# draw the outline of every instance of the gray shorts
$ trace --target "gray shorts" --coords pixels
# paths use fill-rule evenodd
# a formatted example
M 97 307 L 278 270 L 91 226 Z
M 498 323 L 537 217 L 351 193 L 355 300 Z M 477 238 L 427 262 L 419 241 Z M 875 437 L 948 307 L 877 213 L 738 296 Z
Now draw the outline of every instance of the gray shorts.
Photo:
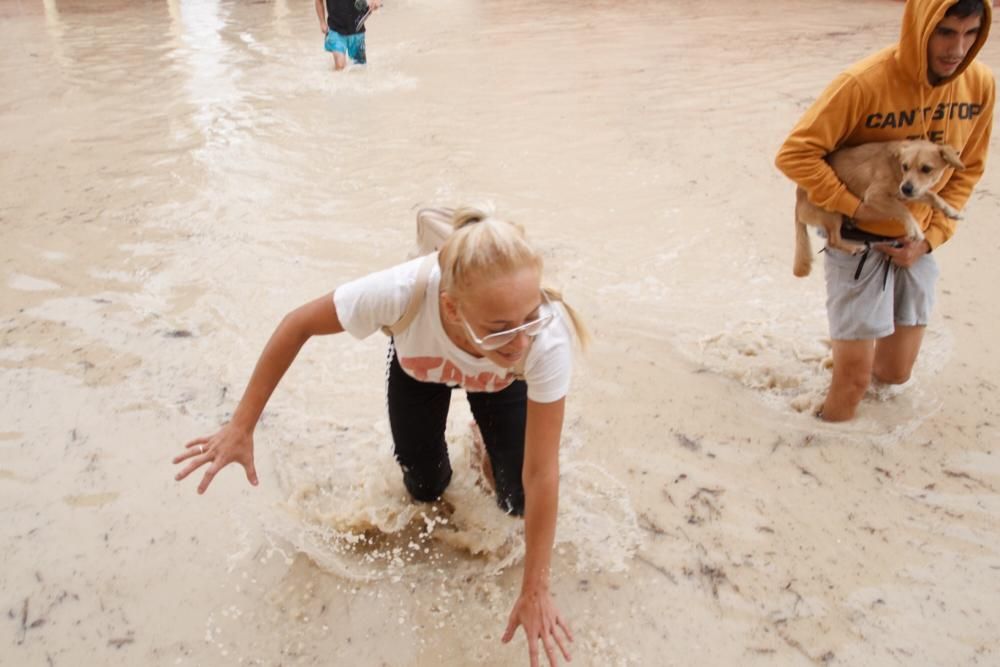
M 926 326 L 934 304 L 935 287 L 939 272 L 935 259 L 929 254 L 923 256 L 909 268 L 900 268 L 888 262 L 888 257 L 874 249 L 869 252 L 859 275 L 855 278 L 862 255 L 853 255 L 828 247 L 825 253 L 825 273 L 830 337 L 834 340 L 863 340 L 883 338 L 894 333 L 896 325 L 909 326 Z

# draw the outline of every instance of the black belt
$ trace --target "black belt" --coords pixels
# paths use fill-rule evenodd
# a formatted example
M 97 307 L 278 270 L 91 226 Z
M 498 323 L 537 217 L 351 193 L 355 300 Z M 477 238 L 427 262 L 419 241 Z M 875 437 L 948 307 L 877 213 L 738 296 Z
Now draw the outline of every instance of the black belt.
M 861 256 L 854 275 L 855 280 L 859 279 L 863 268 L 868 258 L 876 244 L 890 244 L 898 247 L 898 242 L 896 238 L 868 232 L 855 226 L 853 219 L 844 216 L 841 232 L 842 239 L 863 243 L 864 250 Z M 884 269 L 882 290 L 886 289 L 889 272 L 893 265 L 889 257 L 883 253 L 879 253 L 884 261 Z

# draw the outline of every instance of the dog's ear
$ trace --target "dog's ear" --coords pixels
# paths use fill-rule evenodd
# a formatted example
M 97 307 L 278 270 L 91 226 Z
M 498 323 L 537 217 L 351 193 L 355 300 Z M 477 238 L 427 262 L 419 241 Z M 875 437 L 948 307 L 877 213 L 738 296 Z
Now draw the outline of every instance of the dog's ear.
M 962 170 L 966 167 L 961 161 L 958 152 L 950 145 L 944 144 L 939 147 L 940 155 L 945 162 L 957 170 Z

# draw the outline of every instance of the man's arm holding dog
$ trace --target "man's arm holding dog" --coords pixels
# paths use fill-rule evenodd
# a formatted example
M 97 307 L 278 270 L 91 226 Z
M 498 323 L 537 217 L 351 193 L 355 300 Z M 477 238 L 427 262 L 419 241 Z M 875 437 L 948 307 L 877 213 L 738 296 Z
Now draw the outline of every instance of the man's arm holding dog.
M 984 172 L 990 140 L 995 99 L 995 85 L 991 79 L 982 112 L 970 138 L 961 151 L 960 156 L 965 169 L 960 171 L 955 171 L 945 185 L 937 194 L 957 211 L 962 211 L 974 188 Z M 938 247 L 950 238 L 955 231 L 956 221 L 946 216 L 943 212 L 935 210 L 925 234 L 931 249 Z
M 851 193 L 824 159 L 830 153 L 837 149 L 852 132 L 864 114 L 865 106 L 864 94 L 856 80 L 848 74 L 842 74 L 833 81 L 803 116 L 779 150 L 775 164 L 785 175 L 805 190 L 810 202 L 826 210 L 833 211 L 864 221 L 868 212 L 858 197 Z M 872 220 L 880 219 L 873 215 Z

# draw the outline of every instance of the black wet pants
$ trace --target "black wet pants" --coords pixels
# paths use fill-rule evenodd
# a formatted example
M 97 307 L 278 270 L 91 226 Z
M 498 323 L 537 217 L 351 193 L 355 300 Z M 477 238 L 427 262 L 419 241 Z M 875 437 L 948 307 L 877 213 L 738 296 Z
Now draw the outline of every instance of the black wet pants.
M 418 381 L 405 373 L 397 360 L 394 348 L 390 345 L 387 376 L 387 400 L 395 456 L 403 471 L 404 483 L 410 494 L 418 501 L 430 502 L 439 498 L 451 480 L 452 472 L 444 436 L 452 389 L 449 385 Z M 526 382 L 518 380 L 498 393 L 468 392 L 467 396 L 473 415 L 481 433 L 491 464 L 496 486 L 498 504 L 506 513 L 521 516 L 524 510 L 524 493 L 521 475 L 523 463 L 527 400 Z

